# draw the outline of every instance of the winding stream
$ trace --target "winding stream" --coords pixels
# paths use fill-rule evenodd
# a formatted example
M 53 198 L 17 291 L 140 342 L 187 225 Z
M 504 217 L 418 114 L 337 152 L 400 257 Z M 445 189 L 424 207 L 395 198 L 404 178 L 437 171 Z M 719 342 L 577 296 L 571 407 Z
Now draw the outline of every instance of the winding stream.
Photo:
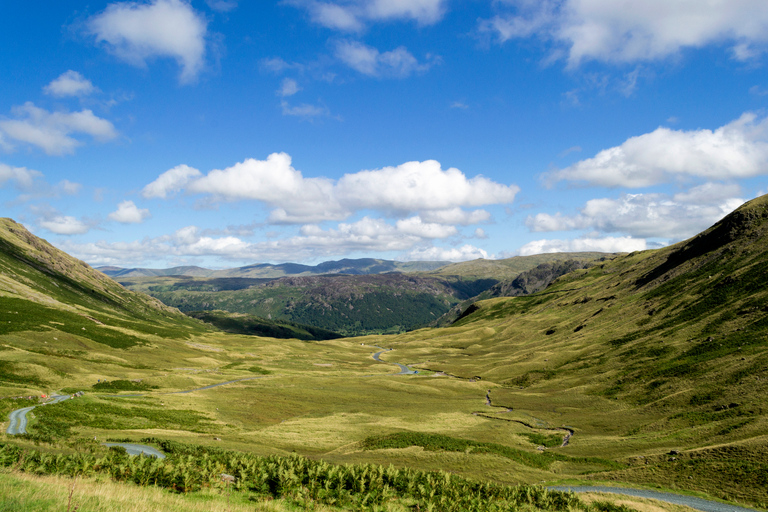
M 546 489 L 561 491 L 584 492 L 593 492 L 610 493 L 652 499 L 669 503 L 686 506 L 705 512 L 757 512 L 757 510 L 686 495 L 648 490 L 618 487 L 594 486 L 550 486 Z

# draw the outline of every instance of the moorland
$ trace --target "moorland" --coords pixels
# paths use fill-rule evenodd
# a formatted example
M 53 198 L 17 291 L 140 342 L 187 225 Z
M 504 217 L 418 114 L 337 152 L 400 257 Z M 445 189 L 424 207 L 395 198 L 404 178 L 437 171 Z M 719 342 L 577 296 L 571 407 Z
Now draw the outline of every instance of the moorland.
M 541 291 L 512 297 L 496 296 L 461 303 L 451 323 L 396 334 L 326 339 L 282 338 L 229 333 L 123 286 L 49 245 L 9 219 L 0 220 L 0 397 L 0 414 L 39 403 L 39 395 L 85 393 L 81 396 L 33 409 L 25 435 L 5 436 L 0 445 L 0 494 L 9 508 L 23 503 L 30 510 L 61 510 L 75 502 L 85 510 L 150 510 L 345 510 L 573 510 L 598 511 L 657 510 L 660 505 L 624 498 L 580 497 L 544 490 L 540 484 L 600 483 L 671 490 L 761 509 L 768 509 L 768 305 L 768 196 L 747 203 L 701 234 L 667 248 L 603 257 L 561 276 Z M 107 440 L 152 445 L 168 455 L 164 460 L 128 456 L 122 449 L 101 446 Z M 395 362 L 419 372 L 406 375 Z M 222 480 L 221 474 L 233 475 L 234 483 Z

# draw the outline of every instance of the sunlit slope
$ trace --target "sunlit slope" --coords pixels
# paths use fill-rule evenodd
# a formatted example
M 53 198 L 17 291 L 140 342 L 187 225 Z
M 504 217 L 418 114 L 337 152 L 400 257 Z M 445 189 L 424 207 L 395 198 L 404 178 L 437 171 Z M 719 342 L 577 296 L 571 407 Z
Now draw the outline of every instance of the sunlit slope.
M 108 376 L 119 366 L 123 374 L 155 364 L 166 364 L 174 358 L 182 362 L 188 351 L 178 348 L 193 335 L 205 333 L 211 329 L 150 297 L 129 291 L 84 263 L 66 254 L 28 232 L 24 227 L 9 219 L 0 219 L 0 394 L 41 393 L 86 379 Z
M 30 233 L 22 226 L 9 219 L 0 219 L 0 299 L 7 307 L 0 311 L 1 316 L 14 315 L 0 320 L 0 328 L 3 333 L 18 330 L 38 321 L 47 327 L 54 324 L 42 321 L 44 316 L 55 314 L 59 319 L 73 315 L 98 330 L 106 331 L 112 327 L 155 333 L 157 329 L 170 328 L 177 332 L 178 328 L 199 329 L 199 323 L 192 321 L 175 309 L 166 306 L 156 299 L 129 291 L 86 264 L 70 256 Z M 9 312 L 14 304 L 20 307 L 26 314 L 20 318 L 15 311 Z M 110 344 L 107 340 L 108 336 L 102 342 Z
M 512 400 L 512 390 L 570 390 L 651 410 L 665 410 L 664 421 L 681 424 L 722 422 L 718 432 L 731 435 L 766 427 L 764 415 L 768 393 L 768 238 L 768 198 L 762 197 L 748 203 L 696 237 L 661 250 L 632 253 L 562 277 L 542 293 L 524 297 L 491 299 L 477 304 L 477 310 L 447 329 L 426 331 L 400 338 L 397 346 L 408 361 L 463 377 L 477 376 L 505 387 L 494 394 L 504 406 L 504 396 Z M 699 417 L 673 417 L 682 411 Z

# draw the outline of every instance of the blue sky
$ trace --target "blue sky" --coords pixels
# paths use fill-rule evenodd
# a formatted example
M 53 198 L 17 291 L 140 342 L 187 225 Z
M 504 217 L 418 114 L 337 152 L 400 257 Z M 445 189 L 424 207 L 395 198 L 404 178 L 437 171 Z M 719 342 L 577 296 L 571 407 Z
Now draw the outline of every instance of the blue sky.
M 562 251 L 631 251 L 663 246 L 697 234 L 745 201 L 766 192 L 768 169 L 768 2 L 759 0 L 605 0 L 173 0 L 65 2 L 47 0 L 41 3 L 13 2 L 3 6 L 0 21 L 0 197 L 3 215 L 23 223 L 35 234 L 93 265 L 160 267 L 191 264 L 220 268 L 259 262 L 316 262 L 347 257 L 454 261 Z

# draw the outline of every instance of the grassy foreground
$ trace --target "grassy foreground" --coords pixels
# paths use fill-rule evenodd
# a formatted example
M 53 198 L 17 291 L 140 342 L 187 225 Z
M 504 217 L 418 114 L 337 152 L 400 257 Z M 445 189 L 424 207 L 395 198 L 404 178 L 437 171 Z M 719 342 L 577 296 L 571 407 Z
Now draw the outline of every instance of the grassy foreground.
M 472 481 L 444 472 L 431 472 L 363 464 L 339 466 L 298 456 L 284 457 L 275 456 L 261 457 L 219 449 L 146 439 L 160 446 L 169 456 L 165 459 L 129 456 L 121 448 L 101 449 L 97 446 L 80 445 L 75 453 L 54 453 L 8 444 L 0 445 L 0 466 L 13 469 L 5 485 L 19 485 L 20 473 L 92 479 L 106 478 L 145 487 L 162 488 L 185 495 L 193 494 L 201 501 L 223 493 L 229 501 L 234 493 L 236 502 L 262 502 L 282 499 L 288 508 L 315 509 L 317 505 L 344 510 L 432 510 L 473 512 L 515 510 L 580 511 L 589 512 L 603 510 L 583 503 L 574 495 L 533 486 L 508 486 Z M 43 508 L 56 499 L 37 495 L 28 505 L 17 490 L 4 494 L 28 506 L 37 503 Z M 74 495 L 76 479 L 70 485 L 70 494 Z M 155 494 L 142 499 L 155 499 Z M 614 512 L 611 507 L 602 512 Z

